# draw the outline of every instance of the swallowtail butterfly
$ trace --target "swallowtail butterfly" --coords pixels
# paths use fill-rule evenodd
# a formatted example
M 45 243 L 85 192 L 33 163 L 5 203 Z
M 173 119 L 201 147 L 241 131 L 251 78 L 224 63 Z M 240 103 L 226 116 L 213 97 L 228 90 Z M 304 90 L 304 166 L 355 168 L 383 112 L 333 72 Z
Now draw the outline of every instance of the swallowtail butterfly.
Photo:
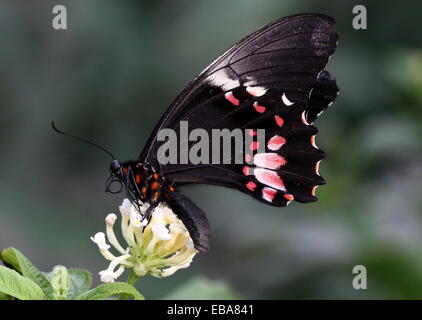
M 268 24 L 241 40 L 225 52 L 188 84 L 160 119 L 137 161 L 120 162 L 116 160 L 111 161 L 108 185 L 118 180 L 126 190 L 127 196 L 135 206 L 140 201 L 150 203 L 147 215 L 161 202 L 165 201 L 185 224 L 193 240 L 195 247 L 200 251 L 208 251 L 210 233 L 209 223 L 203 211 L 189 199 L 179 192 L 180 187 L 187 184 L 213 184 L 237 189 L 269 205 L 284 207 L 294 200 L 305 203 L 316 201 L 315 188 L 325 183 L 318 171 L 320 160 L 326 155 L 315 144 L 315 136 L 318 131 L 312 124 L 325 109 L 332 104 L 338 93 L 335 78 L 324 69 L 337 44 L 338 36 L 334 29 L 334 19 L 320 14 L 300 14 L 281 19 Z M 156 138 L 162 129 L 178 130 L 182 121 L 188 121 L 190 131 L 200 128 L 211 134 L 212 129 L 243 129 L 252 137 L 244 163 L 180 163 L 160 163 L 160 147 L 165 143 Z M 265 141 L 258 154 L 258 142 L 253 139 L 259 129 L 265 129 Z M 185 152 L 178 140 L 176 147 L 180 154 Z

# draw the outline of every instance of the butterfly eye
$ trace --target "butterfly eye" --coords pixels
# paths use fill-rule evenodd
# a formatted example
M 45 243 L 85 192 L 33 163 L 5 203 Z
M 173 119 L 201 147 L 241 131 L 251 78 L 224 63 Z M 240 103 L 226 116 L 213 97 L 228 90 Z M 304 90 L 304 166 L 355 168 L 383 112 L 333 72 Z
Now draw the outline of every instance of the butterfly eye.
M 120 171 L 121 166 L 119 162 L 120 161 L 114 160 L 113 160 L 110 165 L 110 170 L 114 173 L 118 173 L 119 169 Z

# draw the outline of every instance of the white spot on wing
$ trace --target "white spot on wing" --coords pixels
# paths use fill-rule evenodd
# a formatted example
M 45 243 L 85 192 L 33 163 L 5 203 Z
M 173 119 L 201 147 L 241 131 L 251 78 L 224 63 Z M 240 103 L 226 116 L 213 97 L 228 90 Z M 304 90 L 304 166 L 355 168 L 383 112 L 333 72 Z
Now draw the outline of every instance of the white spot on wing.
M 317 175 L 321 175 L 319 173 L 319 168 L 321 159 L 320 161 L 316 162 L 315 167 L 315 172 Z
M 309 124 L 306 119 L 306 115 L 305 117 L 306 110 L 305 112 L 304 110 L 301 116 L 301 119 L 304 124 L 309 125 Z
M 311 137 L 311 143 L 314 148 L 319 149 L 315 142 L 315 137 L 317 136 L 314 135 L 312 136 Z
M 248 86 L 246 88 L 247 93 L 248 93 L 253 96 L 259 97 L 264 95 L 267 91 L 268 90 L 264 87 L 260 87 L 258 86 L 254 87 Z
M 211 86 L 212 85 L 220 88 L 224 91 L 232 90 L 233 89 L 240 86 L 240 84 L 239 80 L 229 78 L 227 74 L 224 70 L 220 70 L 220 71 L 214 73 L 209 77 Z
M 320 186 L 316 185 L 312 188 L 311 193 L 314 197 L 316 194 L 316 189 Z
M 292 199 L 293 200 L 289 200 L 286 202 L 286 206 L 287 206 L 294 200 Z
M 254 78 L 250 76 L 247 76 L 246 79 L 247 80 L 244 84 L 244 86 L 252 86 L 256 85 L 256 82 Z
M 294 102 L 290 101 L 285 94 L 286 93 L 283 93 L 282 98 L 283 103 L 287 106 L 290 106 L 294 104 Z

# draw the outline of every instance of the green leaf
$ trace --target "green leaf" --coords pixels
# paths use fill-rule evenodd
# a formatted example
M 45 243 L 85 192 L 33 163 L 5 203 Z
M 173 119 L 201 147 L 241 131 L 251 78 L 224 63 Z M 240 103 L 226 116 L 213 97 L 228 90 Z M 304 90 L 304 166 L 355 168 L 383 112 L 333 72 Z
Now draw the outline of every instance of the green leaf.
M 0 300 L 11 300 L 12 298 L 12 297 L 4 293 L 0 292 Z
M 185 284 L 169 294 L 168 294 L 161 299 L 166 300 L 188 300 L 192 299 L 199 300 L 227 300 L 240 299 L 229 286 L 225 283 L 221 281 L 215 280 L 211 280 L 203 276 L 199 276 L 192 279 L 185 283 Z
M 41 288 L 45 295 L 48 300 L 54 299 L 53 290 L 51 284 L 43 273 L 36 268 L 20 251 L 16 249 L 11 247 L 6 249 L 1 252 L 1 256 L 4 261 L 10 264 L 25 277 L 31 280 L 37 284 Z
M 14 270 L 0 265 L 0 291 L 6 294 L 17 298 L 21 300 L 42 300 L 45 296 L 41 288 L 34 282 L 24 277 Z
M 120 282 L 116 282 L 114 283 L 106 283 L 99 286 L 87 292 L 80 295 L 75 299 L 80 300 L 99 300 L 104 299 L 113 295 L 126 294 L 132 296 L 136 300 L 145 300 L 144 296 L 140 293 L 132 286 L 126 283 Z
M 70 286 L 68 293 L 68 299 L 71 300 L 76 299 L 76 297 L 87 291 L 91 287 L 92 281 L 92 276 L 90 272 L 86 270 L 80 269 L 68 269 L 69 274 L 71 283 Z
M 68 295 L 68 291 L 70 287 L 71 279 L 70 281 L 70 276 L 68 272 L 66 267 L 59 265 L 54 267 L 52 274 L 51 281 L 51 285 L 53 289 L 53 293 L 55 301 L 56 300 L 67 300 Z

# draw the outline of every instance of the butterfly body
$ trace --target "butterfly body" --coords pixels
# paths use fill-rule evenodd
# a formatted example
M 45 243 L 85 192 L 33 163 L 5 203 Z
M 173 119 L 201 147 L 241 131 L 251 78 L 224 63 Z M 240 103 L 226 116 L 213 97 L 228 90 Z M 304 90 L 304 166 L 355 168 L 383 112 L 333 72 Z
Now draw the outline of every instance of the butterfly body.
M 110 172 L 112 176 L 120 181 L 125 188 L 129 199 L 135 204 L 139 199 L 142 203 L 148 202 L 152 208 L 149 212 L 163 200 L 166 193 L 174 191 L 173 187 L 167 184 L 162 175 L 159 174 L 149 163 L 137 161 L 126 161 L 122 163 L 114 159 L 110 165 Z M 109 183 L 111 185 L 112 181 L 111 179 Z
M 236 189 L 270 205 L 284 207 L 294 200 L 305 203 L 316 201 L 315 188 L 325 183 L 318 171 L 320 161 L 326 154 L 315 145 L 315 137 L 318 131 L 313 123 L 321 113 L 333 103 L 338 93 L 335 78 L 324 67 L 336 48 L 338 36 L 334 29 L 334 20 L 328 16 L 317 14 L 301 14 L 274 21 L 246 37 L 225 52 L 190 83 L 175 100 L 159 121 L 137 161 L 118 162 L 114 160 L 110 168 L 112 179 L 118 179 L 125 188 L 129 199 L 136 205 L 139 200 L 150 204 L 150 211 L 164 200 L 185 224 L 198 251 L 207 251 L 209 244 L 209 223 L 203 211 L 178 191 L 180 186 L 197 183 L 217 185 Z M 178 163 L 163 162 L 166 153 L 162 151 L 163 140 L 158 138 L 164 129 L 178 131 L 184 122 L 189 123 L 188 135 L 198 130 L 209 136 L 216 130 L 240 130 L 249 138 L 242 149 L 242 163 L 232 161 L 238 156 L 239 150 L 232 150 L 219 162 L 212 157 L 219 148 L 213 149 L 214 138 L 205 143 L 211 151 L 208 159 L 198 163 L 180 161 L 195 143 L 194 141 L 177 141 L 170 146 L 178 150 Z M 259 142 L 257 138 L 259 129 L 265 131 L 264 140 Z
M 176 191 L 174 187 L 165 180 L 150 163 L 135 161 L 126 161 L 121 163 L 117 160 L 113 160 L 110 165 L 110 177 L 107 183 L 106 190 L 110 191 L 111 184 L 117 180 L 125 188 L 128 199 L 139 209 L 139 201 L 150 204 L 143 216 L 148 220 L 153 211 L 161 202 L 165 201 L 183 222 L 191 235 L 196 248 L 200 251 L 207 251 L 209 247 L 209 224 L 204 212 L 186 197 Z M 116 193 L 120 191 L 110 193 Z

